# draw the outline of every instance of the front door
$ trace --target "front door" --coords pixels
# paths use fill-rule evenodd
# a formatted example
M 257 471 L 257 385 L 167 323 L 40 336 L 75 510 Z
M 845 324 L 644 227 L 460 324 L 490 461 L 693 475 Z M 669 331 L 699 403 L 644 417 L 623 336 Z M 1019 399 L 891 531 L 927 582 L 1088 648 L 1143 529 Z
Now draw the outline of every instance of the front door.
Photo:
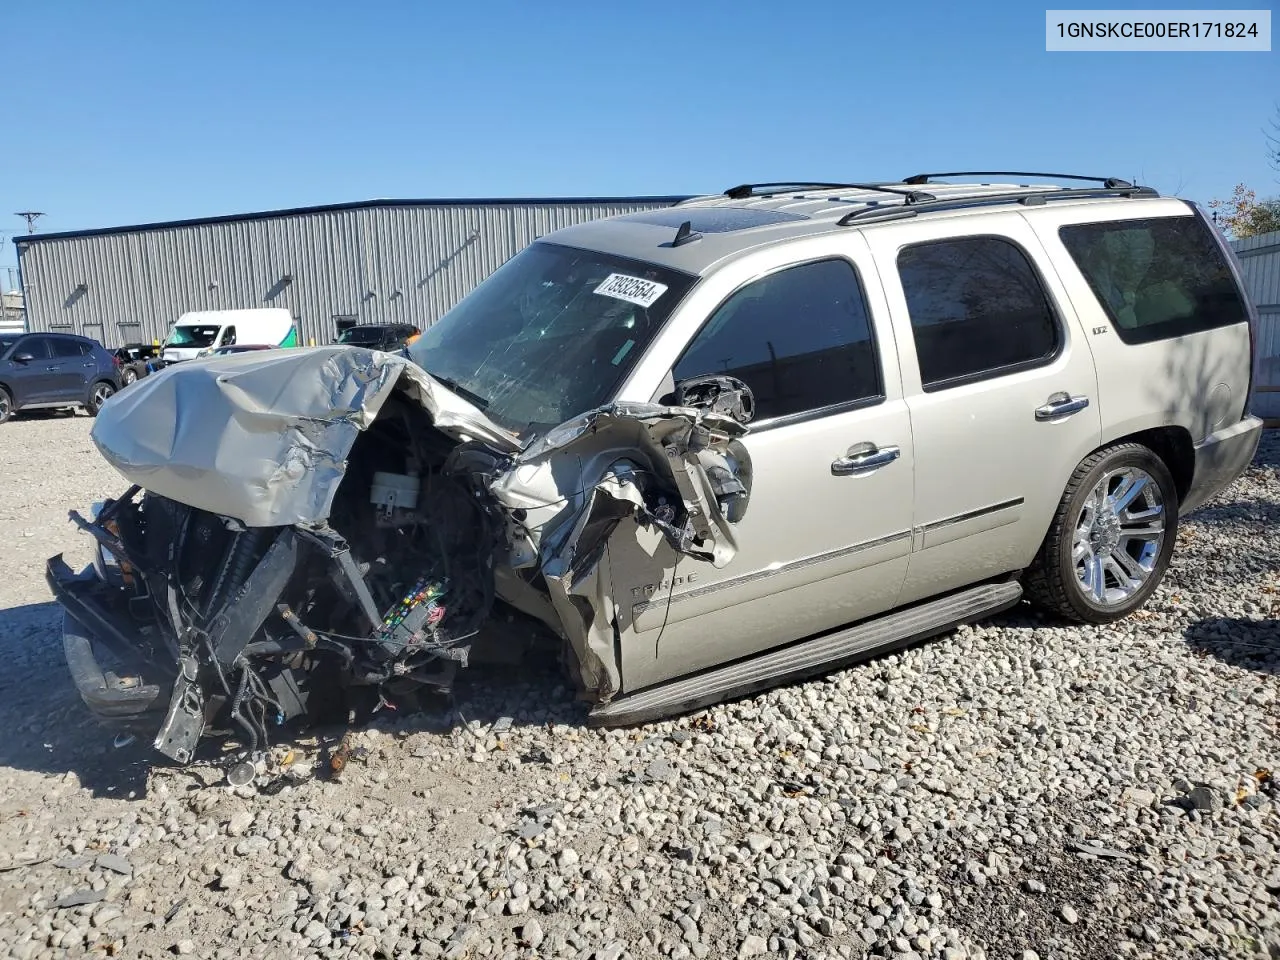
M 908 564 L 912 502 L 913 443 L 907 409 L 900 392 L 894 348 L 882 310 L 870 310 L 861 277 L 865 265 L 847 253 L 781 267 L 742 285 L 716 308 L 673 365 L 673 382 L 716 373 L 742 379 L 755 394 L 756 414 L 744 442 L 751 459 L 751 493 L 745 515 L 737 524 L 738 554 L 722 569 L 687 557 L 654 564 L 663 554 L 641 545 L 629 552 L 610 545 L 612 587 L 623 611 L 621 648 L 624 688 L 631 690 L 821 632 L 895 606 Z
M 1027 566 L 1035 556 L 1074 468 L 1101 442 L 1096 375 L 1090 351 L 1069 302 L 1035 235 L 1021 215 L 984 216 L 980 230 L 942 221 L 868 231 L 890 304 L 902 356 L 903 384 L 916 446 L 914 548 L 901 602 L 910 602 Z
M 55 368 L 48 337 L 36 336 L 24 338 L 16 345 L 10 356 L 25 354 L 31 357 L 28 361 L 20 362 L 11 359 L 8 363 L 8 378 L 14 393 L 14 403 L 16 407 L 47 402 L 52 398 Z

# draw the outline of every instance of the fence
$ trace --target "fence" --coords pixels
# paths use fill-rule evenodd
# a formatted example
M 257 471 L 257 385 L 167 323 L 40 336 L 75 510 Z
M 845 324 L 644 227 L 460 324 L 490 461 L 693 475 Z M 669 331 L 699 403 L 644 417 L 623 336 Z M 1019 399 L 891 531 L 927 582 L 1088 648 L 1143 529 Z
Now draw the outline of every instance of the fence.
M 1245 286 L 1258 311 L 1259 326 L 1256 332 L 1256 361 L 1251 411 L 1271 424 L 1280 427 L 1280 232 L 1274 232 L 1231 242 L 1241 264 Z

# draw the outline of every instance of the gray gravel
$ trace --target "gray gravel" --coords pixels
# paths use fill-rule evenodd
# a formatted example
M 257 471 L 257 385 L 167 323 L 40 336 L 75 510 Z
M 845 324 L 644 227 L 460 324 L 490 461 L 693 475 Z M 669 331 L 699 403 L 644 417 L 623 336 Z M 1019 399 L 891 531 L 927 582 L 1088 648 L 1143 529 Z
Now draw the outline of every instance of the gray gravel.
M 336 783 L 315 775 L 341 731 L 324 731 L 293 744 L 295 773 L 271 796 L 227 787 L 214 767 L 154 768 L 144 743 L 120 747 L 88 721 L 60 661 L 56 612 L 42 578 L 44 558 L 63 549 L 78 563 L 86 554 L 64 513 L 122 487 L 91 450 L 86 417 L 19 420 L 0 428 L 0 458 L 7 494 L 0 506 L 0 725 L 0 956 L 389 957 L 863 957 L 938 958 L 1263 957 L 1280 955 L 1280 791 L 1257 772 L 1280 768 L 1280 437 L 1270 432 L 1250 473 L 1185 525 L 1171 575 L 1145 613 L 1110 628 L 1069 628 L 1022 610 L 824 679 L 638 730 L 601 732 L 582 727 L 580 709 L 551 670 L 473 673 L 450 708 L 384 722 L 357 734 L 362 751 Z

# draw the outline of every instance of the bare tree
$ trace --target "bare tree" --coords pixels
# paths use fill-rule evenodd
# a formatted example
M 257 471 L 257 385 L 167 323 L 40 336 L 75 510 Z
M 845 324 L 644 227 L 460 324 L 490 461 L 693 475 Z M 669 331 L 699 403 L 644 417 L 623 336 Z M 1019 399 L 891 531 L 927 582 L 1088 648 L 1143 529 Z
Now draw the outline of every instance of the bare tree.
M 1270 121 L 1268 129 L 1263 132 L 1266 139 L 1266 155 L 1269 163 L 1276 171 L 1280 172 L 1280 105 L 1277 104 L 1275 116 Z M 1276 182 L 1280 182 L 1279 177 Z

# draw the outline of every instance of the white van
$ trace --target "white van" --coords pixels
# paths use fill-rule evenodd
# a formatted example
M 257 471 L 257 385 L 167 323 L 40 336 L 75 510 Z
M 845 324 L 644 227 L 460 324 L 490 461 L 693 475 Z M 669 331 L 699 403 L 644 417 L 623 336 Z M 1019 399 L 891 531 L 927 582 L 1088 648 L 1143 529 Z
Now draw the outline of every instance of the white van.
M 162 359 L 166 362 L 184 361 L 205 355 L 220 347 L 237 344 L 265 345 L 287 347 L 297 346 L 297 333 L 290 310 L 283 308 L 251 308 L 245 309 L 206 311 L 191 311 L 183 314 L 174 325 L 163 343 Z

